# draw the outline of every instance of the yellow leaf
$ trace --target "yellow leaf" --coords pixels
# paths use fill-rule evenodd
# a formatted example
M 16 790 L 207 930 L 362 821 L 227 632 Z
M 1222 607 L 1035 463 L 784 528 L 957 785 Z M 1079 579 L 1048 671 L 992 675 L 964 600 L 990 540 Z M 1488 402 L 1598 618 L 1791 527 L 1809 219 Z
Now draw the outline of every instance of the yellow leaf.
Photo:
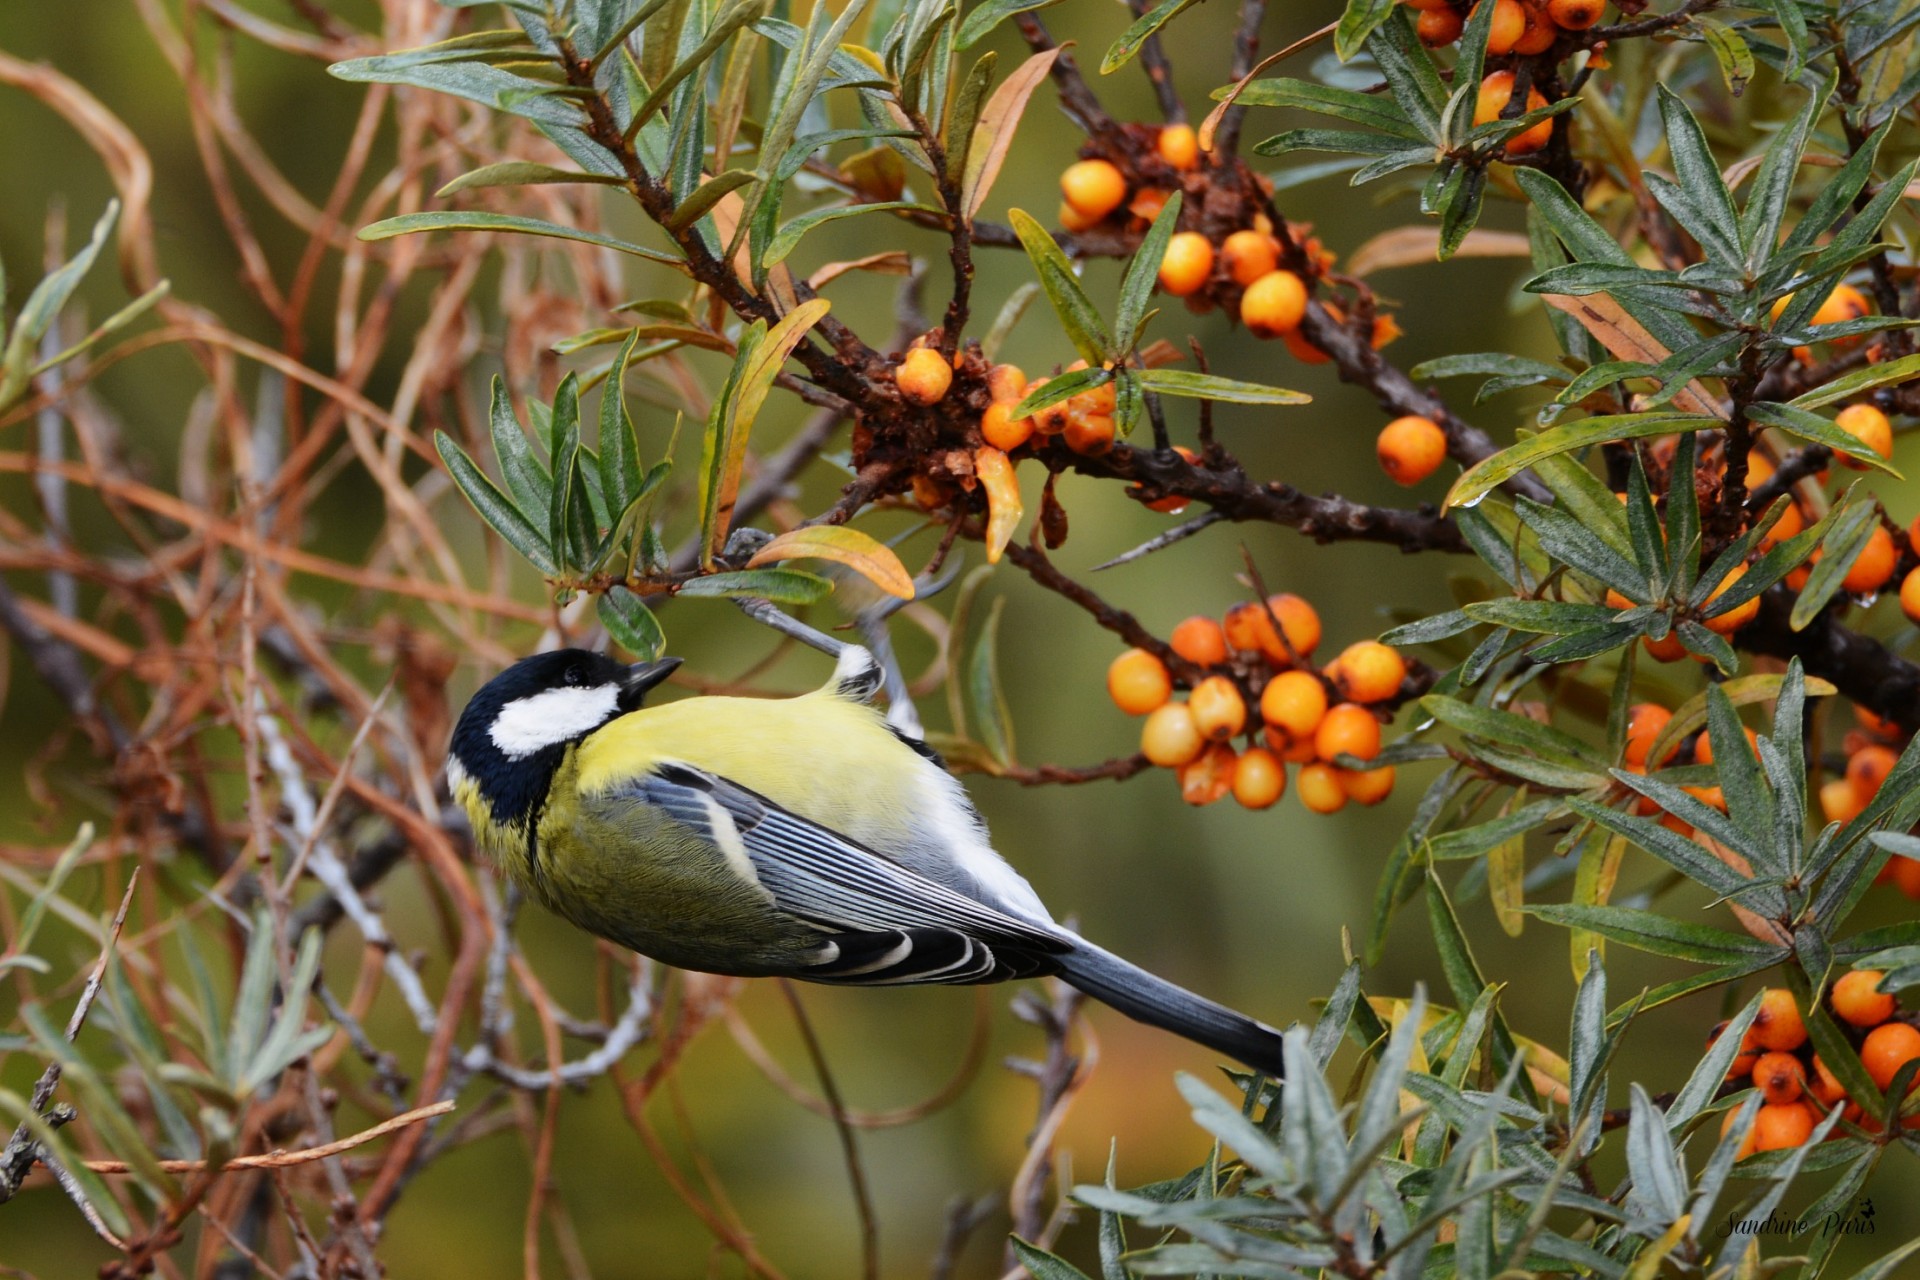
M 761 548 L 748 562 L 748 569 L 794 558 L 809 558 L 833 561 L 858 572 L 888 594 L 908 601 L 916 595 L 912 578 L 894 551 L 864 532 L 843 526 L 807 526 L 781 534 Z

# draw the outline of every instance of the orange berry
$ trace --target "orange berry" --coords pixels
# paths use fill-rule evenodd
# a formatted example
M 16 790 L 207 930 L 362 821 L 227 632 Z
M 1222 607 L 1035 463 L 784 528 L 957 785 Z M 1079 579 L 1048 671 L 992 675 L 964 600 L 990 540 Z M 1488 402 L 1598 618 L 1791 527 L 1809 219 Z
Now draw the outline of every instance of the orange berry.
M 1033 418 L 1012 419 L 1009 414 L 1010 404 L 997 402 L 988 406 L 982 417 L 980 427 L 982 437 L 986 443 L 1004 452 L 1011 451 L 1026 443 L 1034 432 Z
M 1794 1148 L 1805 1144 L 1811 1136 L 1816 1120 L 1810 1109 L 1798 1101 L 1782 1104 L 1766 1104 L 1761 1106 L 1755 1118 L 1752 1133 L 1755 1149 L 1761 1152 Z
M 1717 787 L 1683 786 L 1682 790 L 1702 803 L 1723 813 L 1727 811 L 1727 806 L 1722 789 Z
M 1789 1052 L 1799 1048 L 1807 1040 L 1807 1031 L 1791 992 L 1784 988 L 1768 988 L 1763 993 L 1759 1010 L 1752 1025 L 1755 1041 L 1762 1049 Z
M 1898 760 L 1898 756 L 1890 747 L 1873 744 L 1864 746 L 1849 757 L 1846 768 L 1846 780 L 1852 788 L 1857 801 L 1862 808 L 1871 802 Z
M 1526 26 L 1526 12 L 1518 0 L 1494 0 L 1494 8 L 1486 46 L 1487 53 L 1497 55 L 1511 52 L 1524 34 Z M 1477 16 L 1477 3 L 1474 7 Z
M 1902 583 L 1900 590 L 1900 605 L 1903 612 L 1910 621 L 1920 622 L 1920 567 L 1908 572 Z
M 1544 9 L 1532 3 L 1524 5 L 1525 28 L 1521 37 L 1513 46 L 1512 53 L 1530 57 L 1544 53 L 1551 48 L 1559 36 L 1560 30 Z
M 1214 250 L 1210 241 L 1198 232 L 1186 231 L 1177 233 L 1169 239 L 1158 270 L 1159 285 L 1166 293 L 1186 297 L 1204 287 L 1210 278 L 1214 263 Z
M 1331 762 L 1339 755 L 1346 754 L 1362 760 L 1370 760 L 1379 754 L 1381 747 L 1381 730 L 1379 722 L 1367 709 L 1352 703 L 1341 703 L 1329 709 L 1314 733 L 1315 751 L 1321 761 Z
M 1920 901 L 1920 860 L 1897 856 L 1890 859 L 1887 865 L 1891 872 L 1891 881 L 1899 891 L 1910 899 Z
M 1378 352 L 1405 333 L 1391 313 L 1381 313 L 1375 315 L 1371 340 L 1371 347 Z
M 1703 731 L 1696 740 L 1695 753 L 1696 762 L 1702 764 L 1713 764 L 1714 756 L 1710 734 Z M 1753 729 L 1743 727 L 1749 752 L 1758 758 L 1757 735 Z
M 1069 401 L 1058 401 L 1032 415 L 1031 419 L 1036 433 L 1045 436 L 1057 435 L 1065 431 L 1070 419 Z M 1052 379 L 1043 377 L 1031 381 L 1028 390 L 1031 394 L 1048 384 Z
M 1361 641 L 1347 647 L 1327 668 L 1327 675 L 1348 701 L 1359 703 L 1375 703 L 1394 697 L 1407 675 L 1406 663 L 1394 648 L 1376 641 Z
M 1814 325 L 1834 324 L 1864 317 L 1873 311 L 1872 302 L 1858 289 L 1845 283 L 1836 286 L 1811 317 L 1810 323 Z
M 1864 1029 L 1878 1026 L 1892 1016 L 1896 1006 L 1895 996 L 1877 989 L 1885 974 L 1877 970 L 1854 970 L 1843 975 L 1834 984 L 1830 997 L 1835 1014 L 1850 1024 Z
M 1914 550 L 1916 554 L 1920 554 L 1920 515 L 1917 515 L 1908 527 L 1908 538 L 1909 546 Z
M 1727 1073 L 1726 1079 L 1730 1080 L 1750 1075 L 1759 1057 L 1759 1053 L 1753 1041 L 1753 1034 L 1750 1029 L 1743 1038 L 1741 1050 L 1734 1058 Z M 1706 1043 L 1706 1048 L 1711 1049 L 1730 1024 L 1724 1019 L 1709 1032 Z
M 1905 1064 L 1920 1057 L 1920 1031 L 1903 1022 L 1887 1022 L 1868 1032 L 1859 1053 L 1869 1075 L 1882 1091 L 1888 1089 L 1894 1078 Z
M 1449 7 L 1441 7 L 1421 11 L 1415 23 L 1416 36 L 1428 48 L 1441 48 L 1456 43 L 1464 28 L 1464 21 L 1458 13 Z
M 1224 268 L 1235 283 L 1245 287 L 1276 269 L 1278 264 L 1278 251 L 1274 239 L 1269 235 L 1253 230 L 1242 230 L 1230 234 L 1222 244 L 1220 255 Z
M 1754 596 L 1723 613 L 1703 619 L 1704 625 L 1720 635 L 1730 635 L 1754 620 L 1760 611 L 1760 596 Z M 1738 564 L 1711 593 L 1708 599 L 1709 605 L 1732 588 L 1747 572 L 1746 564 Z
M 1163 160 L 1176 170 L 1190 170 L 1197 167 L 1200 155 L 1197 132 L 1189 125 L 1183 123 L 1164 126 L 1160 131 L 1156 143 L 1156 149 Z
M 1382 802 L 1391 794 L 1395 781 L 1395 768 L 1390 765 L 1370 770 L 1335 770 L 1349 799 L 1366 806 L 1371 806 Z
M 1643 637 L 1643 645 L 1647 653 L 1656 660 L 1663 663 L 1671 663 L 1689 656 L 1688 651 L 1675 633 L 1671 632 L 1665 637 L 1657 641 L 1650 636 Z
M 1126 206 L 1128 212 L 1145 223 L 1151 223 L 1157 220 L 1171 194 L 1167 189 L 1147 188 L 1138 191 Z
M 1228 676 L 1216 675 L 1205 678 L 1193 688 L 1188 701 L 1196 726 L 1203 737 L 1215 741 L 1223 741 L 1237 735 L 1244 729 L 1246 720 L 1246 705 L 1238 688 Z
M 1744 1159 L 1757 1151 L 1757 1125 L 1750 1125 L 1737 1154 L 1737 1159 Z M 1726 1112 L 1720 1127 L 1720 1137 L 1724 1139 L 1731 1130 L 1739 1114 L 1739 1108 L 1733 1108 Z
M 1065 201 L 1082 215 L 1097 222 L 1118 208 L 1126 199 L 1127 181 L 1119 169 L 1107 160 L 1091 159 L 1073 163 L 1061 175 L 1060 184 Z
M 1263 720 L 1295 740 L 1311 737 L 1325 715 L 1329 704 L 1325 686 L 1318 677 L 1303 671 L 1284 671 L 1273 677 L 1261 692 L 1260 709 Z
M 1586 30 L 1598 21 L 1605 9 L 1605 0 L 1547 0 L 1547 13 L 1558 27 L 1570 30 Z
M 1128 715 L 1144 715 L 1167 703 L 1172 693 L 1172 680 L 1164 664 L 1158 656 L 1146 650 L 1135 648 L 1122 653 L 1110 664 L 1107 675 L 1107 685 L 1110 696 L 1117 707 Z
M 1483 78 L 1477 95 L 1473 121 L 1475 125 L 1482 125 L 1500 119 L 1512 96 L 1514 85 L 1513 72 L 1497 71 Z M 1550 142 L 1554 121 L 1548 118 L 1505 142 L 1505 153 L 1514 156 L 1529 154 L 1542 149 Z M 1548 105 L 1536 89 L 1529 89 L 1526 110 L 1535 110 Z M 1499 0 L 1508 4 L 1512 0 Z
M 1246 288 L 1241 301 L 1241 319 L 1250 331 L 1261 337 L 1270 337 L 1296 331 L 1305 314 L 1307 299 L 1306 286 L 1300 277 L 1289 271 L 1275 269 L 1258 278 Z
M 1401 0 L 1407 7 L 1419 12 L 1424 12 L 1446 7 L 1451 4 L 1451 0 Z
M 1339 771 L 1324 763 L 1315 762 L 1303 765 L 1299 772 L 1296 784 L 1297 792 L 1303 806 L 1315 813 L 1330 814 L 1338 811 L 1346 805 L 1349 798 L 1339 778 Z
M 1890 580 L 1897 565 L 1898 554 L 1891 536 L 1883 526 L 1874 528 L 1866 545 L 1848 570 L 1843 581 L 1843 589 L 1852 594 L 1865 594 L 1877 591 Z
M 1102 219 L 1096 216 L 1090 216 L 1084 213 L 1071 204 L 1063 201 L 1057 210 L 1057 220 L 1062 229 L 1071 232 L 1084 232 L 1099 224 Z
M 1869 449 L 1884 458 L 1891 458 L 1893 446 L 1893 434 L 1891 424 L 1885 413 L 1872 404 L 1858 403 L 1844 407 L 1835 417 L 1834 425 L 1860 441 Z M 1854 470 L 1866 470 L 1868 466 L 1849 453 L 1842 452 L 1837 455 L 1842 465 Z
M 1624 761 L 1627 765 L 1643 768 L 1648 764 L 1648 755 L 1655 741 L 1672 718 L 1672 713 L 1665 708 L 1649 702 L 1630 706 L 1626 734 Z M 1656 764 L 1663 764 L 1672 754 L 1671 750 Z
M 1028 380 L 1024 372 L 1017 366 L 1010 364 L 999 364 L 991 367 L 986 376 L 987 386 L 992 402 L 1010 407 L 1024 397 L 1028 389 Z
M 1377 438 L 1376 450 L 1379 463 L 1388 476 L 1400 485 L 1409 486 L 1419 483 L 1433 473 L 1446 460 L 1447 438 L 1443 429 L 1427 417 L 1409 415 L 1394 419 L 1382 429 Z
M 1865 808 L 1865 802 L 1861 801 L 1850 781 L 1843 777 L 1830 780 L 1821 786 L 1818 793 L 1820 806 L 1824 817 L 1828 822 L 1845 823 L 1852 821 Z
M 907 399 L 923 406 L 929 406 L 938 402 L 945 396 L 952 381 L 952 365 L 935 349 L 922 347 L 907 352 L 894 374 L 896 385 Z
M 1798 1057 L 1790 1053 L 1769 1052 L 1759 1056 L 1751 1074 L 1753 1082 L 1767 1104 L 1782 1104 L 1796 1101 L 1800 1098 L 1805 1082 L 1805 1070 Z
M 1234 773 L 1232 790 L 1236 800 L 1245 808 L 1256 810 L 1266 809 L 1278 801 L 1285 789 L 1286 778 L 1283 764 L 1275 754 L 1266 748 L 1253 747 L 1240 754 Z
M 1111 451 L 1115 441 L 1115 426 L 1112 418 L 1103 414 L 1084 414 L 1074 413 L 1069 415 L 1063 438 L 1069 449 L 1085 456 L 1099 456 Z
M 1805 524 L 1804 518 L 1796 501 L 1786 506 L 1780 516 L 1762 537 L 1760 545 L 1763 550 L 1768 550 L 1782 542 L 1795 537 L 1804 530 Z
M 1286 642 L 1285 647 L 1275 644 L 1268 649 L 1268 656 L 1276 662 L 1286 661 L 1289 656 L 1288 650 L 1302 658 L 1309 656 L 1319 644 L 1322 634 L 1322 625 L 1316 610 L 1305 599 L 1290 593 L 1277 593 L 1268 597 L 1267 606 L 1278 619 Z
M 1187 703 L 1167 702 L 1150 713 L 1142 726 L 1141 751 L 1151 763 L 1161 767 L 1176 768 L 1192 761 L 1200 755 L 1206 744 Z
M 1235 650 L 1248 653 L 1262 653 L 1278 647 L 1279 643 L 1273 620 L 1262 605 L 1252 602 L 1232 606 L 1225 615 L 1224 628 L 1227 642 Z
M 1190 805 L 1203 806 L 1216 802 L 1230 790 L 1237 772 L 1236 755 L 1232 747 L 1224 743 L 1215 743 L 1189 763 L 1179 768 L 1177 778 L 1183 800 Z
M 1169 638 L 1169 645 L 1179 656 L 1198 666 L 1209 667 L 1223 663 L 1227 657 L 1227 642 L 1220 624 L 1208 617 L 1197 615 L 1187 618 L 1175 626 Z
M 1815 1054 L 1812 1060 L 1813 1075 L 1805 1082 L 1806 1091 L 1815 1099 L 1828 1107 L 1848 1099 L 1845 1087 L 1829 1069 L 1819 1055 Z

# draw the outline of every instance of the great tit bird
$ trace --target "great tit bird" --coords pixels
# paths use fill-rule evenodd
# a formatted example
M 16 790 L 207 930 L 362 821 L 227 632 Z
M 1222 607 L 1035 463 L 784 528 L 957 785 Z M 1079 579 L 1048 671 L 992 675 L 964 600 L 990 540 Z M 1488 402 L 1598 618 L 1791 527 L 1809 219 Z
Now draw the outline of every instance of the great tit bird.
M 1276 1077 L 1282 1073 L 1281 1037 L 1274 1029 L 1153 975 L 1056 925 L 1033 889 L 990 845 L 984 823 L 958 782 L 922 741 L 889 725 L 871 702 L 881 676 L 867 649 L 848 645 L 825 687 L 787 700 L 700 696 L 648 707 L 644 696 L 680 664 L 673 658 L 627 666 L 584 650 L 558 650 L 523 659 L 487 683 L 462 711 L 446 765 L 450 788 L 471 819 L 477 843 L 533 899 L 590 932 L 676 967 L 726 975 L 779 976 L 840 985 L 973 984 L 1053 974 L 1132 1018 L 1176 1033 Z

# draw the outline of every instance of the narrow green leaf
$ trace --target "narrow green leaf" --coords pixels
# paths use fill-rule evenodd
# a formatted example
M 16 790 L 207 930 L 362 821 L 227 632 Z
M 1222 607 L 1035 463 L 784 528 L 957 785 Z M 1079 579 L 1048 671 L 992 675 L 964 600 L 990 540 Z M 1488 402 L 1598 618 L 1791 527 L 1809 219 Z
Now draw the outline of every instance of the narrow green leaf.
M 798 246 L 801 239 L 821 225 L 866 213 L 909 211 L 914 210 L 938 212 L 929 206 L 903 201 L 889 201 L 857 204 L 818 209 L 799 215 L 782 225 L 767 245 L 761 260 L 763 267 L 770 267 L 784 261 Z
M 1003 766 L 1010 765 L 1015 758 L 1011 710 L 1001 683 L 998 658 L 999 627 L 1006 600 L 1003 595 L 994 599 L 969 661 L 968 680 L 969 698 L 979 739 L 991 758 Z
M 1550 428 L 1486 459 L 1464 472 L 1456 481 L 1446 499 L 1447 507 L 1472 506 L 1488 493 L 1529 468 L 1538 459 L 1582 449 L 1601 443 L 1716 428 L 1722 425 L 1718 418 L 1702 414 L 1651 413 L 1601 416 Z
M 955 39 L 956 48 L 963 51 L 969 49 L 1008 18 L 1023 12 L 1033 11 L 1057 4 L 1062 0 L 986 0 L 974 8 L 958 28 Z
M 1786 407 L 1804 410 L 1811 410 L 1858 397 L 1865 392 L 1880 386 L 1907 382 L 1920 377 L 1920 354 L 1914 354 L 1882 364 L 1864 366 L 1833 379 L 1787 402 Z
M 1790 948 L 1761 942 L 1749 936 L 1703 924 L 1681 921 L 1657 912 L 1626 907 L 1541 904 L 1525 908 L 1528 913 L 1564 926 L 1584 928 L 1645 952 L 1710 965 L 1729 965 L 1762 960 L 1776 962 L 1787 957 Z
M 832 591 L 833 585 L 830 580 L 802 570 L 782 568 L 758 569 L 715 573 L 691 579 L 680 587 L 677 594 L 684 597 L 717 597 L 750 596 L 787 604 L 810 604 L 822 599 Z
M 621 585 L 615 585 L 600 596 L 597 609 L 599 618 L 614 642 L 641 661 L 654 661 L 664 652 L 665 644 L 664 634 L 655 616 L 638 595 Z
M 1853 504 L 1838 519 L 1822 541 L 1821 558 L 1812 568 L 1806 584 L 1795 601 L 1790 617 L 1790 627 L 1796 631 L 1804 629 L 1835 595 L 1843 589 L 1845 576 L 1864 550 L 1878 524 L 1877 504 L 1869 500 Z
M 724 197 L 741 187 L 757 181 L 762 181 L 764 176 L 756 171 L 733 169 L 722 173 L 701 183 L 696 190 L 678 204 L 664 225 L 671 231 L 683 230 L 704 216 Z
M 602 389 L 598 437 L 601 486 L 611 511 L 617 513 L 624 512 L 642 491 L 643 475 L 636 429 L 627 409 L 624 396 L 625 376 L 639 338 L 637 331 L 630 336 L 613 363 Z
M 527 161 L 510 161 L 486 165 L 464 174 L 447 183 L 435 193 L 438 198 L 473 189 L 533 185 L 578 183 L 623 186 L 626 180 L 618 175 L 566 169 Z
M 684 271 L 686 265 L 676 257 L 597 233 L 523 216 L 472 211 L 425 211 L 385 219 L 361 229 L 357 238 L 367 241 L 377 241 L 408 234 L 442 230 L 455 231 L 505 232 L 563 239 L 602 247 Z
M 1426 142 L 1423 135 L 1396 105 L 1377 96 L 1300 79 L 1276 78 L 1252 81 L 1235 98 L 1238 105 L 1297 108 L 1335 117 L 1376 132 L 1386 133 L 1416 143 Z M 1216 99 L 1223 98 L 1229 89 L 1221 88 L 1212 94 Z
M 435 431 L 435 447 L 457 486 L 484 521 L 546 576 L 556 576 L 560 570 L 546 537 L 483 472 L 457 443 L 443 431 Z
M 1157 282 L 1157 275 L 1168 244 L 1175 231 L 1184 200 L 1183 194 L 1176 190 L 1166 200 L 1127 266 L 1120 288 L 1114 323 L 1115 336 L 1123 347 L 1130 349 L 1138 346 L 1149 303 Z
M 1289 406 L 1309 403 L 1313 397 L 1305 393 L 1191 371 L 1160 368 L 1141 371 L 1137 377 L 1143 389 L 1157 394 L 1249 405 Z
M 1156 5 L 1134 21 L 1124 33 L 1109 47 L 1100 65 L 1100 73 L 1104 76 L 1119 70 L 1135 57 L 1145 42 L 1176 16 L 1201 0 L 1161 0 Z M 1381 0 L 1367 0 L 1378 4 Z
M 1702 16 L 1696 16 L 1693 24 L 1702 34 L 1708 47 L 1714 55 L 1729 93 L 1735 97 L 1741 96 L 1755 74 L 1755 61 L 1753 53 L 1745 40 L 1734 30 L 1725 24 Z
M 1748 406 L 1747 415 L 1751 420 L 1775 427 L 1789 434 L 1848 454 L 1857 461 L 1897 478 L 1903 478 L 1890 462 L 1873 450 L 1862 448 L 1859 440 L 1845 432 L 1828 420 L 1795 405 L 1761 401 Z
M 1348 61 L 1365 47 L 1369 38 L 1393 13 L 1396 0 L 1349 0 L 1335 29 L 1335 53 L 1342 62 Z
M 1114 345 L 1106 324 L 1086 294 L 1074 272 L 1072 264 L 1043 225 L 1020 209 L 1012 209 L 1010 220 L 1036 270 L 1041 284 L 1079 355 L 1091 365 L 1098 365 L 1108 359 Z

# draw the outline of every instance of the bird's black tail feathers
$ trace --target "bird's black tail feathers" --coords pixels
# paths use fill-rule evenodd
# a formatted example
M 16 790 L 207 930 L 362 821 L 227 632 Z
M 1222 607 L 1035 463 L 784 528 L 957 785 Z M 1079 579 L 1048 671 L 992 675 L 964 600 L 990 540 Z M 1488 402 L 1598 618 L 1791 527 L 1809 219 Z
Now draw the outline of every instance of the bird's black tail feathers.
M 1076 939 L 1072 951 L 1056 958 L 1059 976 L 1071 985 L 1136 1020 L 1170 1032 L 1231 1057 L 1276 1079 L 1284 1077 L 1281 1035 L 1277 1030 L 1224 1006 L 1194 994 L 1091 944 Z

